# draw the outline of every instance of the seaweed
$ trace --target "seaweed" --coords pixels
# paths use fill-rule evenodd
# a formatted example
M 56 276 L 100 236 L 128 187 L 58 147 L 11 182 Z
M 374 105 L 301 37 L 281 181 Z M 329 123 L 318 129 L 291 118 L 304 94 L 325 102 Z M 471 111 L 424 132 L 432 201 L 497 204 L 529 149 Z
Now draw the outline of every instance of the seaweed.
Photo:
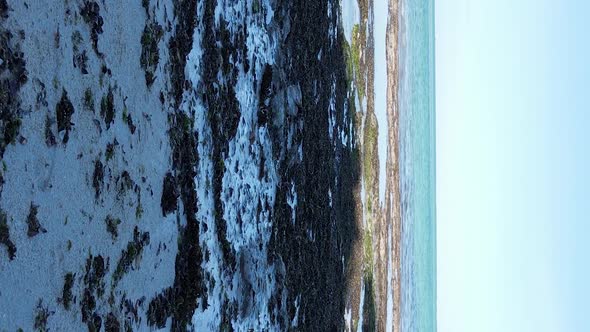
M 4 142 L 8 143 L 9 144 L 14 144 L 22 123 L 21 119 L 14 117 L 10 118 L 5 121 L 4 134 Z
M 270 102 L 272 91 L 272 77 L 273 73 L 271 65 L 266 64 L 265 67 L 260 85 L 259 96 L 258 121 L 258 126 L 263 126 L 267 123 L 269 115 L 270 109 Z
M 106 126 L 107 130 L 110 129 L 111 123 L 113 123 L 115 118 L 114 97 L 113 92 L 111 87 L 109 87 L 108 92 L 105 96 L 102 97 L 101 102 L 101 106 L 100 115 L 102 116 Z
M 145 10 L 146 11 L 146 15 L 150 16 L 149 15 L 149 0 L 142 0 L 142 6 Z
M 93 48 L 96 54 L 102 57 L 102 53 L 98 51 L 98 35 L 103 33 L 103 28 L 104 21 L 100 13 L 100 7 L 97 2 L 85 0 L 83 9 L 81 7 L 80 13 L 84 20 L 89 26 L 91 30 L 91 37 Z
M 145 78 L 148 89 L 152 85 L 155 79 L 154 74 L 159 62 L 159 51 L 158 44 L 163 35 L 163 30 L 161 26 L 154 21 L 146 23 L 141 39 L 142 50 L 140 58 L 140 63 L 141 67 L 145 72 Z
M 138 201 L 135 212 L 136 219 L 139 220 L 142 218 L 144 210 L 142 204 L 141 205 L 141 200 L 138 200 Z
M 0 18 L 7 18 L 8 16 L 8 5 L 6 0 L 0 0 Z
M 115 289 L 119 281 L 122 279 L 123 275 L 127 273 L 130 269 L 132 264 L 137 258 L 141 256 L 144 246 L 149 245 L 150 241 L 150 237 L 148 232 L 140 233 L 137 226 L 135 226 L 134 231 L 134 237 L 132 241 L 128 242 L 126 249 L 122 251 L 122 253 L 112 278 L 112 285 Z
M 74 279 L 75 275 L 74 274 L 70 272 L 65 275 L 64 280 L 64 284 L 62 292 L 62 296 L 61 301 L 64 306 L 65 309 L 68 310 L 70 309 L 70 305 L 72 301 L 72 288 L 74 284 Z
M 41 232 L 42 233 L 46 233 L 47 231 L 40 223 L 37 217 L 38 210 L 38 206 L 31 203 L 30 205 L 30 209 L 29 214 L 27 218 L 28 231 L 27 232 L 28 237 L 33 237 L 37 235 Z
M 174 3 L 174 15 L 177 19 L 177 23 L 175 29 L 175 33 L 170 39 L 168 44 L 170 60 L 170 81 L 172 88 L 172 93 L 175 106 L 179 106 L 182 98 L 182 94 L 184 90 L 185 82 L 185 68 L 187 57 L 191 50 L 193 45 L 193 34 L 196 24 L 196 20 L 197 2 L 196 0 L 179 0 Z M 213 14 L 212 9 L 206 8 L 205 13 L 206 17 Z
M 54 46 L 57 50 L 60 46 L 61 35 L 59 29 L 59 27 L 56 32 L 54 34 Z
M 128 172 L 129 171 L 124 170 L 118 180 L 119 186 L 118 195 L 120 196 L 124 194 L 135 186 L 135 183 L 131 178 Z
M 84 107 L 87 111 L 91 111 L 93 113 L 95 112 L 94 99 L 92 91 L 90 88 L 87 88 L 84 93 L 84 99 L 83 101 Z
M 342 47 L 343 37 L 341 33 L 331 41 L 329 35 L 324 33 L 337 18 L 326 18 L 325 2 L 279 2 L 288 6 L 289 16 L 300 18 L 290 24 L 284 47 L 280 49 L 287 57 L 276 56 L 279 61 L 273 67 L 281 71 L 279 75 L 272 74 L 281 86 L 300 85 L 302 99 L 295 114 L 288 114 L 279 125 L 270 120 L 266 124 L 270 132 L 281 179 L 277 188 L 272 225 L 273 230 L 269 245 L 269 261 L 279 259 L 284 265 L 284 289 L 287 293 L 287 317 L 276 316 L 280 326 L 285 327 L 296 313 L 293 302 L 300 295 L 298 317 L 306 317 L 299 320 L 297 330 L 344 330 L 344 310 L 346 302 L 347 274 L 339 272 L 345 270 L 352 254 L 352 245 L 359 235 L 355 218 L 357 211 L 353 188 L 357 188 L 360 178 L 358 148 L 351 148 L 329 137 L 328 130 L 330 125 L 327 112 L 317 112 L 316 109 L 329 109 L 332 95 L 336 106 L 336 126 L 348 128 L 344 121 L 342 107 L 347 96 L 346 65 Z M 285 128 L 298 127 L 293 136 L 294 146 L 302 145 L 303 159 L 292 158 L 287 148 Z M 292 182 L 297 189 L 298 203 L 294 212 L 287 202 Z M 280 285 L 268 313 L 283 310 L 279 295 L 283 290 Z M 261 85 L 259 104 L 265 100 L 265 86 L 273 87 L 274 83 Z M 326 54 L 320 62 L 316 59 L 320 49 Z M 332 207 L 328 201 L 328 190 L 332 192 Z M 307 235 L 308 230 L 313 230 L 314 239 L 309 239 Z M 337 10 L 338 2 L 327 4 Z M 292 224 L 292 212 L 298 221 Z M 294 55 L 297 61 L 290 61 Z
M 113 312 L 111 312 L 107 315 L 105 323 L 105 332 L 117 332 L 121 331 L 121 327 L 119 322 L 116 316 Z
M 114 139 L 112 143 L 107 143 L 107 145 L 105 151 L 105 158 L 106 162 L 110 161 L 113 157 L 115 152 L 116 145 L 117 147 L 119 144 L 117 140 L 118 139 Z
M 164 178 L 163 183 L 163 188 L 161 200 L 161 205 L 163 217 L 177 209 L 177 202 L 179 195 L 178 191 L 176 187 L 176 181 L 174 177 L 171 172 L 168 172 Z
M 95 198 L 98 199 L 100 195 L 100 193 L 104 183 L 104 167 L 101 161 L 97 159 L 95 162 L 95 164 L 93 176 L 93 187 L 95 190 Z
M 62 141 L 63 145 L 67 143 L 69 139 L 69 134 L 72 125 L 71 118 L 74 112 L 74 108 L 68 97 L 67 91 L 63 88 L 61 100 L 56 104 L 56 112 L 57 124 L 58 132 L 66 131 Z
M 2 210 L 0 210 L 0 243 L 3 244 L 7 247 L 9 259 L 12 260 L 15 258 L 16 252 L 16 248 L 15 244 L 11 241 L 10 236 L 10 232 L 7 221 L 7 217 L 6 213 Z
M 149 326 L 154 326 L 159 329 L 164 328 L 166 323 L 167 318 L 172 314 L 172 306 L 174 302 L 172 296 L 173 296 L 173 292 L 171 288 L 167 288 L 162 292 L 154 297 L 150 302 L 148 307 L 147 316 Z
M 82 321 L 87 323 L 89 328 L 97 328 L 96 331 L 100 330 L 101 324 L 98 324 L 97 315 L 94 311 L 97 305 L 96 298 L 100 298 L 104 295 L 105 287 L 104 278 L 108 269 L 108 265 L 105 265 L 105 261 L 101 255 L 95 256 L 89 255 L 86 261 L 85 274 L 83 280 L 85 287 L 83 290 L 81 308 Z
M 88 74 L 87 65 L 88 58 L 87 54 L 85 50 L 80 51 L 79 47 L 83 40 L 80 31 L 74 31 L 71 36 L 73 48 L 73 64 L 74 68 L 78 68 L 83 75 Z
M 18 92 L 27 79 L 28 74 L 25 67 L 24 55 L 19 50 L 19 45 L 13 46 L 11 40 L 12 36 L 10 32 L 0 29 L 0 59 L 4 59 L 0 66 L 0 96 L 0 139 L 0 158 L 2 157 L 7 145 L 15 143 L 22 123 L 20 117 L 21 110 L 20 106 L 21 102 Z M 1 73 L 4 71 L 8 71 L 8 73 Z
M 51 147 L 56 145 L 57 143 L 56 138 L 52 130 L 52 122 L 53 122 L 49 116 L 49 115 L 46 116 L 45 127 L 45 142 L 48 147 Z
M 83 293 L 81 305 L 81 310 L 82 320 L 83 322 L 87 322 L 92 316 L 92 312 L 96 307 L 96 300 L 92 292 L 89 288 L 85 288 Z
M 88 331 L 91 332 L 100 332 L 102 325 L 102 319 L 98 313 L 94 312 L 92 315 L 91 319 L 87 322 Z
M 49 316 L 53 314 L 53 312 L 50 312 L 47 306 L 44 306 L 43 303 L 42 299 L 39 299 L 38 302 L 36 309 L 34 324 L 34 328 L 35 330 L 44 332 L 50 330 L 47 328 L 47 324 Z
M 88 74 L 87 65 L 88 58 L 86 53 L 86 49 L 80 53 L 76 53 L 74 56 L 73 63 L 75 68 L 79 68 L 81 73 L 85 75 L 86 74 Z
M 115 218 L 110 215 L 106 215 L 108 216 L 105 219 L 106 229 L 107 227 L 107 232 L 110 233 L 113 240 L 116 240 L 118 236 L 118 225 L 121 224 L 121 220 L 119 218 Z
M 123 110 L 122 119 L 124 123 L 126 123 L 132 135 L 133 134 L 134 134 L 136 130 L 136 127 L 133 122 L 131 115 L 128 111 L 127 106 L 124 106 Z
M 39 79 L 35 78 L 33 81 L 35 89 L 37 92 L 35 103 L 35 106 L 37 110 L 41 108 L 45 108 L 48 107 L 47 96 L 46 87 L 44 83 L 39 80 Z

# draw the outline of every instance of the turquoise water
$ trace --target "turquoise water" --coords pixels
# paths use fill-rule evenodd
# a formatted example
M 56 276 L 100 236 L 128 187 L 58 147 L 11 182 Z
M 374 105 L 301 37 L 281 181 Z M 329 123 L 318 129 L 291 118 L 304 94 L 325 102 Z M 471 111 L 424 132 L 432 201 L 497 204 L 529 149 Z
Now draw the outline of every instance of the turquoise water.
M 400 8 L 401 18 L 399 41 L 400 45 L 400 171 L 402 214 L 402 254 L 401 261 L 402 277 L 401 331 L 436 331 L 436 216 L 435 193 L 435 149 L 434 22 L 434 0 L 401 0 Z

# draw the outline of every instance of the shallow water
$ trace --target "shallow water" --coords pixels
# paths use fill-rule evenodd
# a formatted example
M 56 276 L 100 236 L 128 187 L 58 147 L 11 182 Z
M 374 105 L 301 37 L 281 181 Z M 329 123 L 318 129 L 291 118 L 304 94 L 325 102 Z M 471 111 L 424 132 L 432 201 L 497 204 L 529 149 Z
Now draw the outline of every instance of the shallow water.
M 402 288 L 401 331 L 436 331 L 436 229 L 435 196 L 435 156 L 434 41 L 434 4 L 432 0 L 400 0 L 401 23 L 399 39 L 400 49 L 400 178 L 402 211 L 401 276 Z

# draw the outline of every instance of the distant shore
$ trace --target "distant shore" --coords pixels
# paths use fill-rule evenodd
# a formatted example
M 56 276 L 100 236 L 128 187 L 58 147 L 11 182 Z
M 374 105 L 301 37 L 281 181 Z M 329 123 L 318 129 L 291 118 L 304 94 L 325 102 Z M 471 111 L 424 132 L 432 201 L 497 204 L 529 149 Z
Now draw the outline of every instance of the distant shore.
M 348 301 L 345 315 L 347 322 L 347 331 L 356 331 L 361 323 L 364 330 L 386 331 L 389 327 L 398 332 L 401 326 L 400 307 L 401 296 L 400 269 L 400 247 L 401 225 L 399 176 L 398 95 L 398 53 L 397 44 L 399 17 L 398 12 L 399 0 L 389 0 L 388 5 L 389 18 L 387 23 L 385 44 L 387 71 L 387 82 L 375 82 L 375 42 L 374 27 L 374 20 L 367 20 L 375 9 L 373 0 L 359 0 L 360 20 L 358 29 L 353 30 L 351 53 L 360 48 L 357 67 L 353 62 L 354 92 L 358 99 L 357 120 L 357 131 L 361 161 L 361 181 L 355 190 L 356 210 L 356 225 L 360 232 L 353 245 L 352 261 L 348 263 L 347 282 L 347 294 Z M 379 158 L 377 133 L 387 127 L 387 146 L 385 198 L 381 203 L 380 195 Z M 376 115 L 375 92 L 376 84 L 387 84 L 386 90 L 387 126 L 378 122 Z
M 387 92 L 386 98 L 388 129 L 388 139 L 386 169 L 386 188 L 384 205 L 381 206 L 380 227 L 378 234 L 379 270 L 384 274 L 379 279 L 380 301 L 383 305 L 379 316 L 380 326 L 385 330 L 387 317 L 387 304 L 392 305 L 393 317 L 392 322 L 394 331 L 400 331 L 401 325 L 401 240 L 401 201 L 399 163 L 399 101 L 398 97 L 399 81 L 399 71 L 398 28 L 400 23 L 399 6 L 399 0 L 388 0 L 388 21 L 386 31 Z M 388 278 L 391 278 L 392 289 L 388 289 Z M 392 303 L 388 303 L 388 292 L 391 292 Z M 388 275 L 388 267 L 391 263 L 391 275 Z M 388 258 L 392 259 L 388 263 Z

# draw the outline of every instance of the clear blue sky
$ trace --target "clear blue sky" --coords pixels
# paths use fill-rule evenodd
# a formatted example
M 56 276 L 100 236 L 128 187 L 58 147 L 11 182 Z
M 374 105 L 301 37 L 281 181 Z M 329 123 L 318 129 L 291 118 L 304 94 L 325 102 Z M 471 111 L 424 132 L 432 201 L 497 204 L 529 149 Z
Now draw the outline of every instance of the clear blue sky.
M 438 331 L 590 331 L 590 104 L 590 1 L 508 0 L 436 0 L 437 212 L 437 305 Z

